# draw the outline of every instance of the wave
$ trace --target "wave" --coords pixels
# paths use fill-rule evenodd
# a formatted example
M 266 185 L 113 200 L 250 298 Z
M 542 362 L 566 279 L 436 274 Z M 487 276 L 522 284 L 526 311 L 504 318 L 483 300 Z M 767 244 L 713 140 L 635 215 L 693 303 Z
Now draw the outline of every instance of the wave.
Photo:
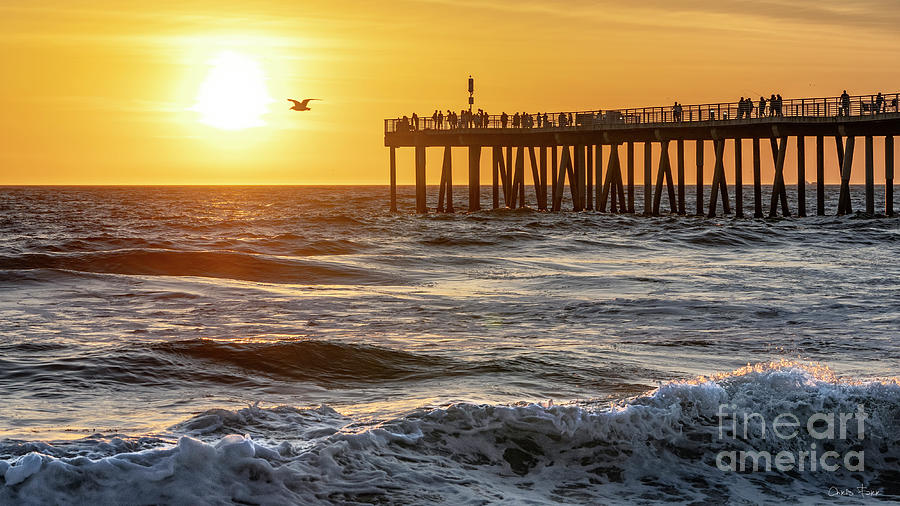
M 376 271 L 339 263 L 288 257 L 245 253 L 236 251 L 183 251 L 163 249 L 146 249 L 141 248 L 96 252 L 85 252 L 61 254 L 36 253 L 13 256 L 0 256 L 0 270 L 55 269 L 108 274 L 172 276 L 195 276 L 259 282 L 313 284 L 386 284 L 392 282 L 388 276 Z
M 100 457 L 58 456 L 21 445 L 0 446 L 0 476 L 4 476 L 0 502 L 33 503 L 228 503 L 251 504 L 288 503 L 476 503 L 755 503 L 792 501 L 859 503 L 867 498 L 856 495 L 862 486 L 884 500 L 900 500 L 900 438 L 895 428 L 900 414 L 900 386 L 895 382 L 842 381 L 816 365 L 784 362 L 752 366 L 715 377 L 668 383 L 647 394 L 610 405 L 457 405 L 417 412 L 363 429 L 327 407 L 312 409 L 250 407 L 239 411 L 211 410 L 173 428 L 177 443 Z M 770 421 L 785 412 L 805 421 L 820 413 L 854 413 L 865 412 L 863 435 L 852 418 L 845 437 L 818 439 L 824 426 L 801 427 L 794 438 L 779 437 L 771 425 L 750 424 L 749 433 L 731 432 L 730 421 L 746 414 Z M 722 452 L 784 452 L 795 456 L 812 450 L 825 465 L 840 463 L 839 469 L 767 470 L 729 470 Z M 864 451 L 863 471 L 853 471 L 838 457 L 820 458 L 828 450 L 840 455 Z M 97 437 L 82 444 L 96 444 Z
M 348 381 L 369 382 L 394 381 L 454 374 L 456 362 L 435 357 L 367 345 L 311 340 L 300 340 L 269 342 L 223 341 L 206 339 L 192 339 L 154 345 L 155 350 L 236 367 L 253 372 L 277 377 L 304 380 L 327 384 L 344 384 Z

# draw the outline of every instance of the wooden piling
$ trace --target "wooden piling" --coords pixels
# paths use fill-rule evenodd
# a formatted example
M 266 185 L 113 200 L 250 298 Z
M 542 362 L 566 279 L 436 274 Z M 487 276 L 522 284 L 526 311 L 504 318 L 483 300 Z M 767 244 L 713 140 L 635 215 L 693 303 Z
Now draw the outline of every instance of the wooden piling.
M 884 156 L 885 164 L 885 216 L 894 216 L 893 203 L 893 191 L 894 169 L 894 136 L 885 136 L 885 152 Z
M 870 216 L 874 215 L 875 211 L 874 204 L 874 140 L 873 136 L 870 135 L 865 137 L 865 204 L 866 214 Z
M 696 214 L 700 216 L 704 215 L 703 191 L 703 176 L 704 140 L 698 140 L 695 142 L 696 148 Z
M 586 197 L 586 174 L 585 145 L 573 145 L 575 157 L 575 175 L 576 201 L 573 207 L 575 211 L 582 211 L 585 209 Z
M 502 162 L 502 153 L 501 148 L 497 146 L 492 146 L 492 209 L 499 209 L 500 169 L 500 165 Z
M 743 218 L 743 192 L 742 179 L 743 163 L 742 146 L 743 140 L 740 138 L 734 138 L 734 177 L 735 199 L 735 216 L 738 218 Z
M 805 169 L 805 136 L 797 136 L 797 193 L 798 217 L 806 217 L 806 192 Z
M 586 174 L 585 178 L 586 182 L 585 196 L 586 200 L 585 207 L 586 210 L 593 210 L 594 206 L 593 205 L 593 156 L 594 150 L 592 145 L 589 143 L 586 147 L 586 159 L 585 168 Z
M 677 155 L 676 159 L 677 163 L 678 197 L 678 214 L 683 215 L 685 214 L 685 186 L 684 153 L 684 140 L 679 139 L 676 144 L 677 146 Z
M 547 211 L 548 207 L 547 196 L 548 198 L 548 189 L 547 156 L 547 146 L 540 146 L 540 169 L 541 185 L 542 201 L 540 210 Z
M 525 197 L 525 173 L 524 169 L 525 157 L 525 153 L 524 146 L 518 146 L 516 150 L 515 179 L 514 187 L 518 197 L 514 198 L 515 207 L 522 208 L 526 206 Z
M 509 186 L 505 186 L 505 202 L 507 208 L 514 208 L 515 190 L 513 159 L 513 149 L 510 145 L 505 148 L 505 161 L 506 181 Z
M 855 136 L 847 136 L 845 145 L 840 150 L 840 158 L 842 159 L 841 174 L 841 184 L 837 215 L 843 215 L 852 213 L 852 200 L 850 194 L 849 182 L 851 176 L 853 155 L 855 144 Z
M 678 213 L 678 208 L 673 179 L 669 154 L 669 140 L 662 140 L 660 143 L 660 156 L 652 207 L 652 214 L 657 217 L 660 213 L 660 208 L 663 185 L 667 186 L 669 200 L 672 214 Z
M 532 146 L 528 146 L 529 161 L 532 175 L 533 187 L 538 210 L 542 210 L 544 208 L 541 191 L 541 176 L 540 174 L 534 147 Z
M 505 160 L 504 148 L 499 146 L 494 146 L 494 162 L 496 169 L 499 174 L 500 186 L 500 192 L 503 197 L 503 207 L 509 207 L 510 203 L 510 188 L 512 183 L 509 178 L 509 172 Z
M 573 211 L 579 210 L 578 183 L 578 178 L 576 173 L 577 151 L 576 150 L 570 154 L 566 168 L 566 175 L 569 181 L 570 196 L 573 204 Z M 563 146 L 567 153 L 570 149 L 569 146 Z
M 652 142 L 644 142 L 644 171 L 643 175 L 644 201 L 643 213 L 646 217 L 652 214 Z
M 415 145 L 415 171 L 416 193 L 416 212 L 422 214 L 427 213 L 426 190 L 426 170 L 425 165 L 426 161 L 424 145 Z
M 761 162 L 760 139 L 754 136 L 752 145 L 754 189 L 754 218 L 763 218 L 762 203 L 761 180 Z
M 817 193 L 816 212 L 818 216 L 823 216 L 825 213 L 825 184 L 824 161 L 824 137 L 820 135 L 816 137 L 816 165 Z
M 634 204 L 635 200 L 635 181 L 634 174 L 635 170 L 634 155 L 634 143 L 629 141 L 626 145 L 626 159 L 627 165 L 626 169 L 627 173 L 626 175 L 627 179 L 627 206 L 626 210 L 629 214 L 635 212 Z
M 602 191 L 599 210 L 605 212 L 607 201 L 610 205 L 610 212 L 619 212 L 620 207 L 622 212 L 627 212 L 627 204 L 625 200 L 625 194 L 622 182 L 621 170 L 619 156 L 619 144 L 611 144 L 610 155 Z
M 397 212 L 396 182 L 396 148 L 391 145 L 389 150 L 390 166 L 390 212 Z
M 455 212 L 453 205 L 452 194 L 452 170 L 451 147 L 445 145 L 443 155 L 443 160 L 439 190 L 437 211 L 451 213 Z
M 788 141 L 788 137 L 783 136 L 779 139 L 775 137 L 770 138 L 774 163 L 775 161 L 775 170 L 772 195 L 770 205 L 769 217 L 773 218 L 777 216 L 777 209 L 779 200 L 781 204 L 782 216 L 789 217 L 790 213 L 787 200 L 786 188 L 783 175 L 785 155 Z
M 719 194 L 721 194 L 723 210 L 723 214 L 730 214 L 730 207 L 727 189 L 727 183 L 724 166 L 724 152 L 726 139 L 716 139 L 714 142 L 715 147 L 716 159 L 709 203 L 708 217 L 716 217 L 716 207 Z
M 558 175 L 558 147 L 554 145 L 551 148 L 551 187 L 551 209 L 557 200 L 557 194 L 560 190 L 557 183 Z
M 603 147 L 601 143 L 596 145 L 594 161 L 595 169 L 594 178 L 595 176 L 595 199 L 596 209 L 600 211 L 600 199 L 602 191 L 603 182 L 602 175 L 602 161 Z
M 472 212 L 481 210 L 480 199 L 480 173 L 481 149 L 481 145 L 470 145 L 468 150 L 469 160 L 469 179 L 468 183 L 469 189 L 469 211 Z

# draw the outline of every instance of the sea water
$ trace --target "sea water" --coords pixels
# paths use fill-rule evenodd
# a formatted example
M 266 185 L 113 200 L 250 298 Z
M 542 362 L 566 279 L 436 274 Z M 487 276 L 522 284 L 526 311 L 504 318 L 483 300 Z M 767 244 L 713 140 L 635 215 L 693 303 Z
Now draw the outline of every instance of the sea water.
M 400 213 L 389 214 L 385 187 L 20 187 L 0 191 L 0 503 L 166 503 L 311 504 L 315 503 L 450 504 L 817 502 L 900 498 L 900 387 L 897 383 L 900 311 L 898 218 L 834 215 L 837 187 L 827 187 L 829 216 L 770 220 L 539 212 L 527 209 L 415 216 L 412 188 L 400 187 Z M 821 439 L 802 426 L 795 438 L 780 438 L 772 422 L 789 412 L 802 423 L 820 413 L 851 414 L 865 412 L 864 435 L 846 418 L 848 437 Z M 724 470 L 722 456 L 743 451 L 816 455 L 803 470 Z M 808 467 L 825 452 L 866 454 L 862 471 L 843 464 L 835 471 Z M 744 192 L 745 213 L 752 215 L 752 192 Z M 854 209 L 862 208 L 862 188 L 854 188 Z M 695 210 L 691 187 L 686 209 Z

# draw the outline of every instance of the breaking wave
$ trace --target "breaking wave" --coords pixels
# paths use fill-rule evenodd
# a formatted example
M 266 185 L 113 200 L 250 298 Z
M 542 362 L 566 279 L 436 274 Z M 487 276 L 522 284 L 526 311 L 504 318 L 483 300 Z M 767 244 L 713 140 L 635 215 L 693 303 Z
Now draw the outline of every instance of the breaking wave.
M 0 443 L 0 503 L 227 503 L 250 504 L 297 503 L 524 503 L 673 502 L 685 503 L 776 502 L 806 497 L 811 503 L 832 500 L 853 503 L 861 496 L 831 496 L 863 486 L 882 499 L 900 499 L 900 439 L 894 427 L 900 418 L 900 386 L 895 382 L 856 382 L 837 379 L 826 369 L 808 364 L 781 362 L 752 366 L 715 377 L 667 383 L 650 393 L 612 404 L 544 405 L 451 405 L 440 409 L 422 410 L 377 425 L 361 426 L 325 406 L 315 409 L 249 407 L 238 411 L 210 410 L 171 428 L 171 434 L 139 441 L 111 435 L 41 447 L 13 441 Z M 795 454 L 818 446 L 819 452 L 864 452 L 864 469 L 762 471 L 721 469 L 716 456 L 729 450 Z M 802 421 L 818 413 L 866 413 L 864 435 L 850 429 L 847 437 L 821 440 L 801 428 L 792 440 L 779 437 L 771 425 L 750 427 L 748 435 L 729 433 L 730 415 L 722 423 L 722 405 L 735 416 L 752 413 L 769 422 L 781 413 L 790 413 Z

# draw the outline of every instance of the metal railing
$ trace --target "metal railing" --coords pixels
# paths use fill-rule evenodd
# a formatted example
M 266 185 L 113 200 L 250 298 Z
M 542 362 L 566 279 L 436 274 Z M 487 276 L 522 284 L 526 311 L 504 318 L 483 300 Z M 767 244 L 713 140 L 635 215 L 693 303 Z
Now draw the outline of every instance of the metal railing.
M 606 128 L 615 125 L 651 125 L 678 123 L 760 121 L 772 118 L 788 117 L 795 118 L 856 117 L 900 112 L 898 108 L 899 93 L 885 94 L 790 99 L 750 99 L 750 106 L 737 102 L 617 109 L 546 113 L 482 114 L 473 113 L 470 118 L 466 111 L 454 112 L 441 110 L 441 115 L 416 116 L 405 116 L 385 120 L 385 133 L 449 130 L 492 129 L 553 129 L 558 130 Z

